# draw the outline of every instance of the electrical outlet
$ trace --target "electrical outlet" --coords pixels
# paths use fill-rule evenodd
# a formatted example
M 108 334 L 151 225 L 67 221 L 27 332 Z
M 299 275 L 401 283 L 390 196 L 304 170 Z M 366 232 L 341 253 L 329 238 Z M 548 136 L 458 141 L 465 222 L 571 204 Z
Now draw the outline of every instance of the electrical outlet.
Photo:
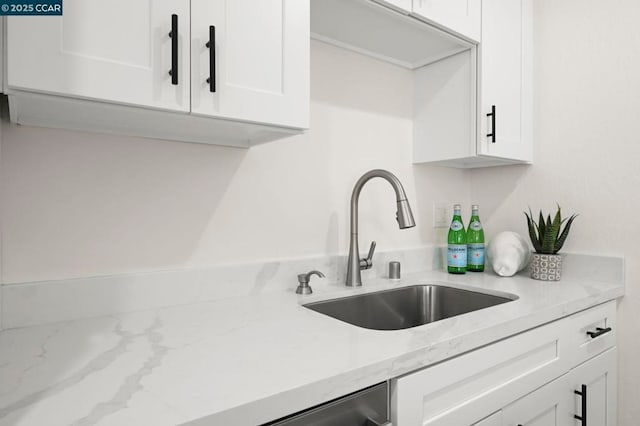
M 433 228 L 448 228 L 453 212 L 451 203 L 434 203 L 433 208 Z

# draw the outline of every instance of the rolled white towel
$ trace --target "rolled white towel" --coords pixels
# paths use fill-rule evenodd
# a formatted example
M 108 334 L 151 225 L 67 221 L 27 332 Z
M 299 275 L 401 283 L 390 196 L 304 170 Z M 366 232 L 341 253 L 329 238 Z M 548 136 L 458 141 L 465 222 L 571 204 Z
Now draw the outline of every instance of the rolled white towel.
M 509 231 L 505 231 L 498 234 L 490 241 L 487 247 L 487 260 L 497 275 L 504 276 L 512 276 L 521 270 L 528 266 L 531 256 L 531 251 L 529 246 L 527 240 L 517 233 Z

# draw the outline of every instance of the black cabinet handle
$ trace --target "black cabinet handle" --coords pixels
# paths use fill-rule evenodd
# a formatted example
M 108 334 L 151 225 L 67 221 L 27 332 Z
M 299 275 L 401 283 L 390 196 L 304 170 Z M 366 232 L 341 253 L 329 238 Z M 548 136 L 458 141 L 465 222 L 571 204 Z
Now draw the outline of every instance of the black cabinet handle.
M 581 396 L 581 416 L 574 415 L 574 419 L 581 421 L 581 426 L 587 426 L 587 385 L 581 385 L 581 391 L 574 390 L 574 394 Z
M 172 14 L 171 32 L 168 34 L 171 39 L 171 49 L 172 53 L 171 62 L 171 68 L 169 74 L 171 77 L 171 81 L 172 85 L 178 85 L 178 76 L 179 78 L 178 69 L 178 14 Z
M 585 333 L 591 337 L 591 338 L 595 338 L 612 331 L 612 329 L 611 327 L 603 328 L 597 327 L 595 332 L 589 331 L 588 331 Z
M 210 92 L 215 93 L 216 91 L 216 59 L 215 36 L 215 26 L 209 26 L 209 40 L 206 44 L 206 47 L 209 48 L 209 78 L 206 79 L 206 81 L 209 85 Z
M 492 121 L 492 133 L 489 133 L 485 136 L 493 138 L 492 139 L 492 143 L 496 143 L 496 109 L 495 105 L 492 105 L 491 112 L 486 114 L 487 116 L 492 118 L 491 123 Z

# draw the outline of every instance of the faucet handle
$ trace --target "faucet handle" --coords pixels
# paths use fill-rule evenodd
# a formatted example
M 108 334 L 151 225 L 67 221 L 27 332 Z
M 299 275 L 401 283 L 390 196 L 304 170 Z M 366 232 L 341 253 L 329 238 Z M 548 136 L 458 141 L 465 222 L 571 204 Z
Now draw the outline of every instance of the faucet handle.
M 360 269 L 363 270 L 371 269 L 373 265 L 373 263 L 372 259 L 375 251 L 376 245 L 376 241 L 372 241 L 369 250 L 367 257 L 364 259 L 360 259 Z

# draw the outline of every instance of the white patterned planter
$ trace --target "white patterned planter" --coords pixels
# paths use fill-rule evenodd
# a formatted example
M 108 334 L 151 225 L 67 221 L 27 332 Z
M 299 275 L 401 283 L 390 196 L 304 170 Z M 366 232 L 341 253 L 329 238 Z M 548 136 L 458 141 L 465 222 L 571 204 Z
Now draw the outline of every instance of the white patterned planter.
M 562 259 L 561 255 L 545 254 L 533 253 L 530 269 L 531 273 L 531 278 L 544 281 L 558 281 L 561 279 L 562 265 Z

